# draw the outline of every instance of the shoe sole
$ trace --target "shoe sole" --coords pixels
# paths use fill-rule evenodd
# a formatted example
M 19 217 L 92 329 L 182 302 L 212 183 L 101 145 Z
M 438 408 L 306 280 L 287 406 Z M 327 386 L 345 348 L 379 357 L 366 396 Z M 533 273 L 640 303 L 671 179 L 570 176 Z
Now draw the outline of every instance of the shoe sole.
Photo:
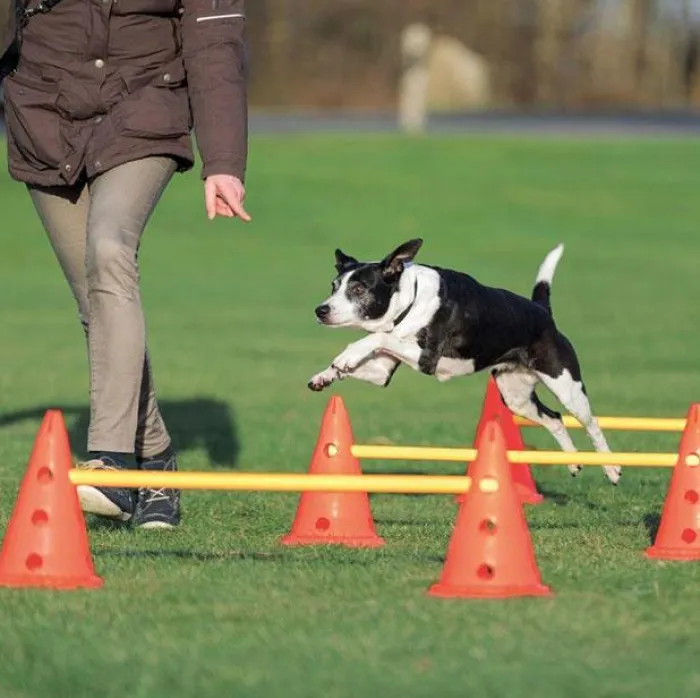
M 123 511 L 105 495 L 99 490 L 92 486 L 80 486 L 76 487 L 81 508 L 86 513 L 90 513 L 105 518 L 126 522 L 131 518 L 131 514 Z
M 176 525 L 161 521 L 150 521 L 152 522 L 147 522 L 136 524 L 136 527 L 142 529 L 175 529 Z

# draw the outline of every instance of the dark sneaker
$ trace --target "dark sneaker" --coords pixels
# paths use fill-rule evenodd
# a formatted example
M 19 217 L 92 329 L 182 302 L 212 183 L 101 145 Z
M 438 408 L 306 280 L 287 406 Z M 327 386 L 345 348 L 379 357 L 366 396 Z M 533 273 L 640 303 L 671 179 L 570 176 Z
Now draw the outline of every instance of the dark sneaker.
M 172 528 L 178 526 L 180 522 L 180 490 L 165 488 L 139 489 L 133 522 L 135 526 L 146 529 L 163 528 Z M 169 451 L 165 456 L 148 459 L 137 459 L 141 470 L 156 471 L 177 471 L 177 459 L 174 451 Z
M 130 520 L 134 512 L 136 498 L 134 490 L 123 488 L 102 488 L 84 485 L 79 485 L 76 489 L 83 512 L 114 520 L 126 522 Z M 125 469 L 126 466 L 107 456 L 103 456 L 77 465 L 78 469 L 95 470 L 114 470 Z

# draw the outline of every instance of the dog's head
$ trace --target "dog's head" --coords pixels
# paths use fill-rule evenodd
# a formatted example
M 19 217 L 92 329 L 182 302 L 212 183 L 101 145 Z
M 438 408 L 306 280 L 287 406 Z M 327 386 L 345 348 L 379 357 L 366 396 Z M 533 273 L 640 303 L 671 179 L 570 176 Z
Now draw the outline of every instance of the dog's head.
M 315 311 L 318 322 L 330 327 L 362 327 L 379 319 L 393 320 L 387 315 L 397 305 L 391 301 L 398 292 L 402 275 L 407 265 L 412 262 L 423 243 L 422 239 L 413 239 L 398 247 L 379 262 L 361 262 L 336 248 L 335 255 L 335 267 L 337 274 L 332 283 L 332 293 Z

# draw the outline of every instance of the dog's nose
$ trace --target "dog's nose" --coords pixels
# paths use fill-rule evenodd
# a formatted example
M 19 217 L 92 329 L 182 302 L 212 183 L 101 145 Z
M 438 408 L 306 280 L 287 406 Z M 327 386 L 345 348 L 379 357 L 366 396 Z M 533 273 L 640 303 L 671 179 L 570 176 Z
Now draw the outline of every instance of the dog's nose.
M 330 307 L 327 303 L 319 306 L 315 309 L 315 313 L 318 319 L 321 320 L 327 318 L 330 313 Z

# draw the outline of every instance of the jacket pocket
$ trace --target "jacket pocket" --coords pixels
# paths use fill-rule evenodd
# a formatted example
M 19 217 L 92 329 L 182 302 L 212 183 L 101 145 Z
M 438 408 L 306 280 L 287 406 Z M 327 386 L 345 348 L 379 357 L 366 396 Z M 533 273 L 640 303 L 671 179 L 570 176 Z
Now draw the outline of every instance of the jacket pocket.
M 139 79 L 127 81 L 128 97 L 114 109 L 114 119 L 120 133 L 125 136 L 147 139 L 170 139 L 189 134 L 192 125 L 185 72 L 181 62 L 174 62 L 144 84 L 139 85 Z
M 25 163 L 34 169 L 43 171 L 58 168 L 64 157 L 64 145 L 61 133 L 61 118 L 57 106 L 59 94 L 57 85 L 17 72 L 5 80 L 3 84 L 5 107 L 5 116 L 8 139 L 10 159 Z

